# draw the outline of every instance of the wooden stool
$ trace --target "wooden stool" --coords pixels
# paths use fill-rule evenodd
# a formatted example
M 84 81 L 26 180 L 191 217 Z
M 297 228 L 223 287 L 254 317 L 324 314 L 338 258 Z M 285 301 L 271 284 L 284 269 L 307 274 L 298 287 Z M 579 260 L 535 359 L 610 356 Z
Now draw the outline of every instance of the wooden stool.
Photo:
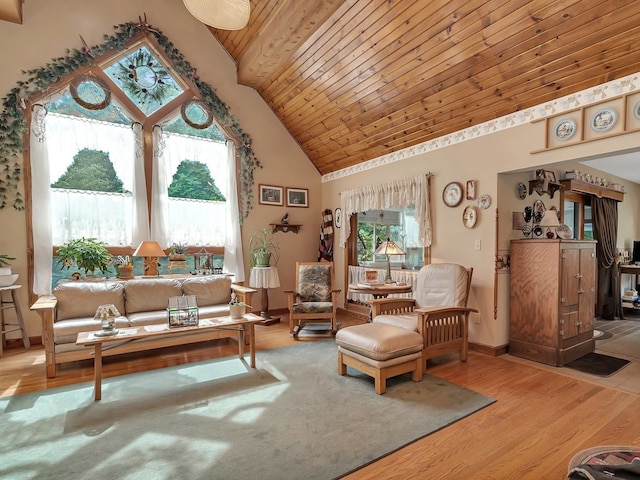
M 378 323 L 366 323 L 368 324 L 346 327 L 338 331 L 336 335 L 336 341 L 338 345 L 338 371 L 339 375 L 346 375 L 348 365 L 374 378 L 375 382 L 375 390 L 378 395 L 386 392 L 386 379 L 405 373 L 413 372 L 412 380 L 418 382 L 422 380 L 423 373 L 422 362 L 422 354 L 423 340 L 421 335 L 416 332 L 396 326 Z
M 21 285 L 12 285 L 5 287 L 0 287 L 0 357 L 2 357 L 4 347 L 5 349 L 6 334 L 13 331 L 20 330 L 25 349 L 30 350 L 30 342 L 25 328 L 21 310 L 19 306 L 17 292 Z M 4 309 L 14 309 L 17 323 L 5 323 Z M 12 299 L 9 301 L 5 301 L 3 297 L 3 292 L 9 291 Z

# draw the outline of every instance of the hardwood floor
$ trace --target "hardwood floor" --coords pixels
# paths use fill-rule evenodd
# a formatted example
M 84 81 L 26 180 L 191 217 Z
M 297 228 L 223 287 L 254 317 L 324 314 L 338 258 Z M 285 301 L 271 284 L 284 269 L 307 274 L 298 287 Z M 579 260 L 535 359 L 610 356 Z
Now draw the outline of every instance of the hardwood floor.
M 363 468 L 345 478 L 350 479 L 497 479 L 566 479 L 567 465 L 572 456 L 582 449 L 605 444 L 640 445 L 640 396 L 564 375 L 534 365 L 470 352 L 469 361 L 463 364 L 454 357 L 444 357 L 428 369 L 427 373 L 495 398 L 496 403 Z M 44 373 L 44 355 L 41 347 L 35 346 L 27 353 L 21 348 L 8 349 L 0 362 L 0 397 L 92 380 L 93 370 L 90 360 L 62 366 L 56 378 L 46 379 Z M 165 349 L 153 355 L 142 353 L 105 358 L 104 377 L 115 376 L 217 357 L 237 354 L 236 343 L 229 340 L 221 340 L 212 345 Z M 276 348 L 296 342 L 289 337 L 286 321 L 275 325 L 257 327 L 256 344 L 258 350 Z M 345 316 L 341 319 L 343 326 L 361 322 Z M 345 427 L 345 434 L 351 434 L 359 441 L 367 441 Z

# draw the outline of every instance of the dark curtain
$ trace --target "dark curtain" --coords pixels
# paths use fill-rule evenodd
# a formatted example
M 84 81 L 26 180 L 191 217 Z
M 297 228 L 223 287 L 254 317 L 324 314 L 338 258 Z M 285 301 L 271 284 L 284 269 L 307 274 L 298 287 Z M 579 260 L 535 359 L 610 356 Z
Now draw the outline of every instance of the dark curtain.
M 618 284 L 618 267 L 616 261 L 617 232 L 618 218 L 617 201 L 607 198 L 600 198 L 592 196 L 592 206 L 594 237 L 598 242 L 596 247 L 598 266 L 597 305 L 596 315 L 603 319 L 611 320 L 622 317 L 621 307 L 620 288 Z

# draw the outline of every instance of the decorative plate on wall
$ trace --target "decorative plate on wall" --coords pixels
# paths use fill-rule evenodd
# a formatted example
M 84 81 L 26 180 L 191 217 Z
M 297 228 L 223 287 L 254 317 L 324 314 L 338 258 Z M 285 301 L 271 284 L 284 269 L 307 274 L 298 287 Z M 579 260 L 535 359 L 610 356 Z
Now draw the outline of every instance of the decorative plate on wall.
M 564 141 L 568 140 L 575 134 L 576 130 L 576 124 L 574 120 L 570 119 L 563 119 L 558 122 L 555 127 L 553 131 L 553 135 L 557 140 Z
M 475 226 L 477 219 L 477 212 L 474 206 L 470 205 L 464 208 L 463 215 L 463 223 L 466 228 L 472 228 Z
M 334 223 L 337 228 L 341 228 L 342 224 L 342 217 L 341 208 L 336 208 L 334 214 Z
M 478 205 L 482 210 L 486 210 L 491 204 L 491 199 L 489 195 L 487 194 L 482 194 L 478 199 Z
M 633 108 L 633 113 L 634 117 L 638 120 L 640 120 L 640 101 L 637 101 Z
M 615 110 L 608 108 L 597 111 L 593 116 L 591 120 L 591 127 L 593 131 L 600 132 L 604 132 L 610 130 L 615 124 L 617 120 L 617 115 Z
M 446 185 L 443 191 L 443 200 L 446 205 L 450 207 L 454 207 L 460 204 L 462 200 L 463 196 L 463 189 L 462 185 L 458 182 L 451 182 Z

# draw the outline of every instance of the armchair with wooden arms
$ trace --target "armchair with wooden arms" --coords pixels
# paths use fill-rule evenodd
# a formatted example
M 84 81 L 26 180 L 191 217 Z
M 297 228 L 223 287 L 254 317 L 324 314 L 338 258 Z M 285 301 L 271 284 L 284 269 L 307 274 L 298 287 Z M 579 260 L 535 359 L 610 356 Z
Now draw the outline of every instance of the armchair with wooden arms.
M 423 353 L 424 369 L 428 359 L 440 355 L 454 351 L 459 352 L 461 361 L 466 361 L 468 354 L 468 331 L 469 313 L 478 311 L 467 307 L 473 269 L 450 263 L 424 265 L 418 274 L 415 298 L 383 298 L 373 300 L 371 305 L 373 322 L 398 326 L 418 332 L 424 337 Z
M 296 278 L 294 291 L 286 290 L 289 313 L 289 320 L 290 332 L 295 339 L 306 324 L 330 323 L 332 335 L 336 333 L 337 329 L 336 314 L 339 290 L 334 288 L 334 267 L 332 262 L 296 262 Z

